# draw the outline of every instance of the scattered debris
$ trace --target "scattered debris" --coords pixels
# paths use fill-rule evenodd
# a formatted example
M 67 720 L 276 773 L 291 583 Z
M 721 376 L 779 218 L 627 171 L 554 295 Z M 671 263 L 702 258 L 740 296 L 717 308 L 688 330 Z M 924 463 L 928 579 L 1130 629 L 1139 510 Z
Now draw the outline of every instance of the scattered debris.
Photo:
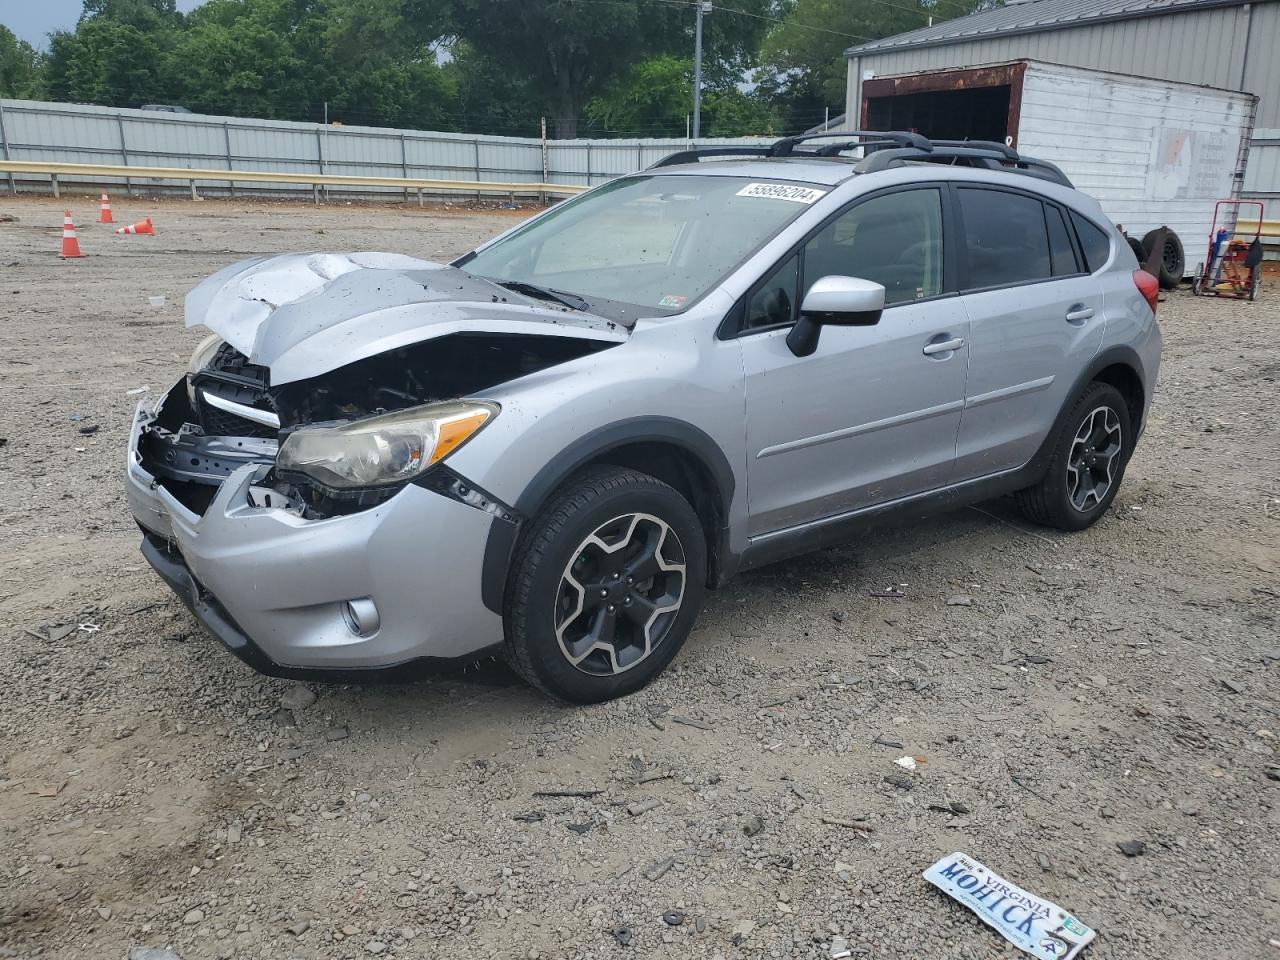
M 903 742 L 881 735 L 875 738 L 872 745 L 877 745 L 887 747 L 894 749 L 904 749 Z
M 884 782 L 900 790 L 907 791 L 914 789 L 915 782 L 905 775 L 899 774 L 889 774 L 883 777 Z
M 820 819 L 822 823 L 858 831 L 858 836 L 864 839 L 874 829 L 861 817 L 856 817 L 852 819 L 842 819 L 823 815 Z
M 532 796 L 539 798 L 575 798 L 584 799 L 594 797 L 604 793 L 604 789 L 570 789 L 556 790 L 539 791 L 533 792 Z
M 314 704 L 317 698 L 316 694 L 308 687 L 302 684 L 298 684 L 285 691 L 281 698 L 281 706 L 290 711 L 297 712 L 304 710 Z
M 628 804 L 627 811 L 631 816 L 636 817 L 656 808 L 661 805 L 661 801 L 655 798 L 649 799 Z
M 897 588 L 892 587 L 881 590 L 871 590 L 868 596 L 878 599 L 899 599 L 905 597 L 905 593 Z
M 349 728 L 344 725 L 342 726 L 334 727 L 327 730 L 325 736 L 326 740 L 332 742 L 346 739 L 349 735 Z
M 1030 793 L 1034 796 L 1043 801 L 1051 804 L 1052 800 L 1024 782 L 1019 774 L 1016 775 L 1006 760 L 1006 768 L 1009 773 L 1011 781 L 1013 784 Z
M 130 389 L 125 392 L 125 396 L 137 396 L 149 391 L 149 386 L 144 385 L 139 387 Z
M 670 910 L 661 915 L 664 922 L 671 926 L 679 926 L 684 923 L 686 917 L 684 913 L 678 910 Z
M 1095 937 L 1095 932 L 1058 906 L 1031 893 L 1004 879 L 977 861 L 959 851 L 936 862 L 923 873 L 923 878 L 977 914 L 979 918 L 1019 949 L 1038 957 L 1053 957 L 1057 960 L 1073 960 Z M 1007 898 L 1011 905 L 1002 910 L 992 909 Z
M 153 947 L 135 947 L 130 949 L 127 956 L 128 960 L 183 960 L 178 954 L 169 948 Z
M 951 801 L 944 804 L 931 803 L 928 807 L 931 811 L 949 813 L 959 815 L 966 815 L 972 812 L 970 807 L 964 803 L 959 801 Z
M 546 817 L 545 812 L 536 810 L 518 814 L 513 817 L 514 820 L 529 823 L 534 823 L 543 821 Z
M 956 595 L 958 596 L 953 596 L 947 600 L 947 606 L 959 606 L 968 607 L 973 605 L 973 601 L 972 597 L 964 595 Z
M 1136 857 L 1141 855 L 1145 852 L 1146 846 L 1144 842 L 1139 840 L 1125 840 L 1117 843 L 1117 847 L 1121 853 L 1128 857 Z
M 893 761 L 894 764 L 908 771 L 915 771 L 917 768 L 917 762 L 915 758 L 911 756 L 905 756 Z
M 645 870 L 645 878 L 651 881 L 656 881 L 666 874 L 674 865 L 675 861 L 673 857 L 668 858 L 658 861 Z
M 742 828 L 743 833 L 750 837 L 757 835 L 764 830 L 764 824 L 761 818 L 757 815 L 752 815 L 743 823 Z
M 99 431 L 99 424 L 87 424 L 78 427 L 78 433 L 85 435 L 92 435 Z
M 1280 768 L 1268 768 L 1265 772 L 1266 777 L 1271 780 L 1280 782 Z
M 611 932 L 616 941 L 622 946 L 626 947 L 631 945 L 633 940 L 633 934 L 629 927 L 621 925 L 613 928 Z
M 713 725 L 699 719 L 685 716 L 672 714 L 671 719 L 673 722 L 703 730 L 713 730 Z
M 1240 694 L 1244 692 L 1244 688 L 1227 678 L 1219 678 L 1219 682 L 1224 689 L 1233 694 Z
M 566 824 L 568 830 L 579 835 L 584 835 L 592 830 L 594 826 L 594 822 L 587 822 L 585 823 L 572 823 Z
M 286 928 L 288 933 L 296 937 L 302 936 L 311 926 L 310 921 L 304 919 L 296 922 Z

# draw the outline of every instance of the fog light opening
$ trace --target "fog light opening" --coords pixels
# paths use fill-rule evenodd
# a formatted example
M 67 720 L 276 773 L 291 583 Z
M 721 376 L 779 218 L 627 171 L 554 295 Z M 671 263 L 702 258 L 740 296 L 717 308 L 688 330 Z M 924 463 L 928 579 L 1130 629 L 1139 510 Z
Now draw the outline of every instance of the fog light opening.
M 344 618 L 350 631 L 357 636 L 364 637 L 370 636 L 378 630 L 380 625 L 380 616 L 376 606 L 371 598 L 366 597 L 347 601 L 342 606 Z

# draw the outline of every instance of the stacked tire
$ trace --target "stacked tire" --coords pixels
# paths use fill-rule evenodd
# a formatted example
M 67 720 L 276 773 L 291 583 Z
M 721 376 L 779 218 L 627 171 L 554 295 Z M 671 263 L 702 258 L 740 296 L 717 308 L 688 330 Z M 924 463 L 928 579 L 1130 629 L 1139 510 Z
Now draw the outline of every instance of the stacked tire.
M 1130 237 L 1130 244 L 1141 263 L 1148 263 L 1156 244 L 1160 239 L 1160 234 L 1164 234 L 1163 246 L 1157 259 L 1157 275 L 1161 288 L 1166 290 L 1176 288 L 1181 281 L 1185 272 L 1185 255 L 1181 242 L 1176 233 L 1166 227 L 1162 227 L 1148 232 L 1138 244 Z

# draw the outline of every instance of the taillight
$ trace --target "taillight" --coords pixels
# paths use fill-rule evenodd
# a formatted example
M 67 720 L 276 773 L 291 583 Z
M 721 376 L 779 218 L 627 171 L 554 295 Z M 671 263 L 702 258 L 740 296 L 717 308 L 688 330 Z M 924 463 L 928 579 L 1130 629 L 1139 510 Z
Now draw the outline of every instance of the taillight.
M 1157 309 L 1160 286 L 1157 278 L 1145 270 L 1139 269 L 1132 274 L 1135 285 L 1154 313 Z

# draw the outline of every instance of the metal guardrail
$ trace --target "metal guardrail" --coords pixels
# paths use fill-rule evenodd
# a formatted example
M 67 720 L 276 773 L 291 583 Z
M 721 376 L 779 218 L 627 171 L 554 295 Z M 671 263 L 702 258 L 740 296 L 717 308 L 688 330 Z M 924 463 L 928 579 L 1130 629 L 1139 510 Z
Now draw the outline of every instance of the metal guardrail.
M 196 182 L 300 184 L 312 186 L 314 201 L 319 202 L 321 187 L 357 186 L 386 188 L 408 192 L 414 190 L 421 206 L 424 193 L 456 192 L 516 195 L 573 195 L 586 191 L 587 186 L 547 183 L 470 181 L 261 171 L 149 167 L 29 161 L 0 161 L 0 173 L 49 175 L 54 196 L 59 197 L 59 176 L 81 182 L 110 178 L 125 178 L 129 180 L 168 180 L 189 182 L 193 199 L 198 197 Z

